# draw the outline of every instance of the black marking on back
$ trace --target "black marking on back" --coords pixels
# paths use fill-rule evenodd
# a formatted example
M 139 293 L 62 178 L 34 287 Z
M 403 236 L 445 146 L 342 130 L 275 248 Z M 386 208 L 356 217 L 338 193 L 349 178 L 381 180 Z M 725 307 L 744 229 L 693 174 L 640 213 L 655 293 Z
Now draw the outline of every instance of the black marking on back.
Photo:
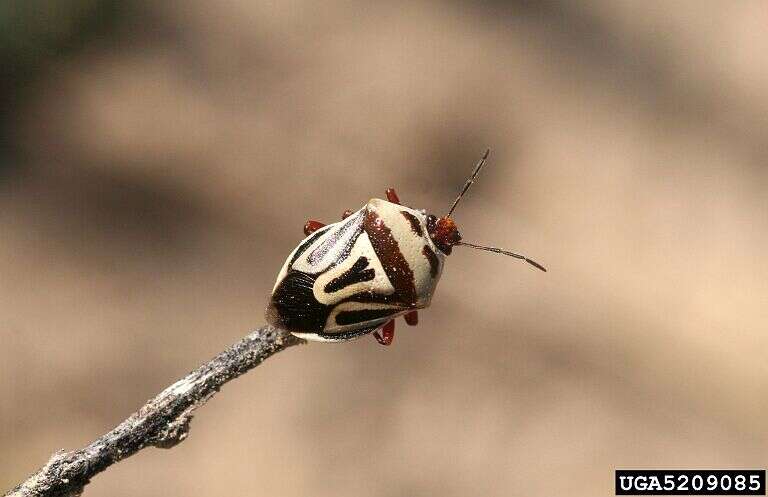
M 335 320 L 338 325 L 346 325 L 370 321 L 383 318 L 399 312 L 395 309 L 361 309 L 363 310 L 341 311 L 336 315 Z
M 367 290 L 352 295 L 340 301 L 339 303 L 351 302 L 366 303 L 376 303 L 387 304 L 398 307 L 400 310 L 415 309 L 419 307 L 414 303 L 406 303 L 396 292 L 392 294 L 386 295 Z
M 409 221 L 412 230 L 417 236 L 421 237 L 423 236 L 423 232 L 421 224 L 417 217 L 411 213 L 403 210 L 404 211 L 400 211 L 403 216 Z
M 322 331 L 331 311 L 331 306 L 320 303 L 314 298 L 313 287 L 318 275 L 312 275 L 299 271 L 292 270 L 288 273 L 273 292 L 267 312 L 267 318 L 270 324 L 290 331 L 318 333 Z
M 424 245 L 422 252 L 427 259 L 430 265 L 430 274 L 432 278 L 437 277 L 439 268 L 439 261 L 434 251 L 428 246 Z
M 368 266 L 368 259 L 362 255 L 354 264 L 351 268 L 329 282 L 324 288 L 325 292 L 330 293 L 338 291 L 348 286 L 361 282 L 373 280 L 375 276 L 375 270 L 371 268 L 367 269 L 363 269 Z

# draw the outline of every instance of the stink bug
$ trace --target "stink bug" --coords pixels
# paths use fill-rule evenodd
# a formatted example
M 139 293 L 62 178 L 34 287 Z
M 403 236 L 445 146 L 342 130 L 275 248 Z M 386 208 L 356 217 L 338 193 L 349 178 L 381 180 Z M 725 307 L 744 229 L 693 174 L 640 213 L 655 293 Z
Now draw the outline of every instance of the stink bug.
M 428 307 L 441 274 L 445 258 L 458 245 L 502 254 L 523 260 L 545 272 L 544 267 L 525 256 L 497 248 L 463 242 L 456 225 L 451 216 L 459 202 L 474 181 L 487 159 L 490 150 L 486 150 L 445 217 L 439 217 L 401 205 L 393 188 L 386 191 L 387 200 L 372 199 L 356 212 L 345 211 L 340 222 L 326 225 L 310 219 L 304 226 L 305 239 L 292 251 L 278 275 L 266 313 L 267 322 L 301 338 L 319 341 L 345 341 L 373 332 L 380 344 L 390 345 L 394 337 L 394 319 L 402 314 L 409 325 L 418 324 L 417 310 Z

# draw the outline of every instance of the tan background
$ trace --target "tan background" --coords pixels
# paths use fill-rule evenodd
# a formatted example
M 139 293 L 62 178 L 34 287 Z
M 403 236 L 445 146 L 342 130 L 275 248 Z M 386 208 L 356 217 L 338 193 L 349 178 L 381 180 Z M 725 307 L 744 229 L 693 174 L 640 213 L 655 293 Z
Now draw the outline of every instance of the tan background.
M 451 256 L 436 296 L 417 329 L 399 323 L 395 344 L 387 350 L 369 338 L 341 345 L 315 344 L 287 351 L 232 385 L 196 416 L 189 439 L 171 451 L 147 450 L 98 476 L 85 492 L 89 496 L 264 495 L 295 496 L 611 496 L 614 467 L 765 467 L 768 444 L 768 265 L 764 256 L 768 245 L 768 5 L 754 1 L 346 2 L 150 2 L 17 0 L 2 9 L 4 61 L 14 72 L 3 84 L 5 152 L 0 173 L 0 488 L 7 489 L 47 460 L 54 449 L 80 447 L 118 422 L 172 381 L 263 322 L 263 307 L 283 259 L 299 240 L 306 217 L 331 221 L 394 185 L 406 204 L 443 214 L 484 147 L 493 147 L 491 163 L 455 216 L 466 239 L 518 249 L 550 266 L 547 275 L 507 258 L 459 249 Z

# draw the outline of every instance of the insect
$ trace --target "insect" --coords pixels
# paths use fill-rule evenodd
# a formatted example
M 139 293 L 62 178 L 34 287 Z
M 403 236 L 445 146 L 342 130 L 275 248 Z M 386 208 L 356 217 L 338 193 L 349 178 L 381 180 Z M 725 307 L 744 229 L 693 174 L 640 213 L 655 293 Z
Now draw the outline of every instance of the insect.
M 452 217 L 453 212 L 485 164 L 490 151 L 486 150 L 446 215 L 440 218 L 402 205 L 394 189 L 386 189 L 387 200 L 372 199 L 356 212 L 345 211 L 340 222 L 326 225 L 310 219 L 304 226 L 305 239 L 291 252 L 277 277 L 266 313 L 267 322 L 301 338 L 318 341 L 345 341 L 370 333 L 383 345 L 390 345 L 394 338 L 394 319 L 403 315 L 408 325 L 418 324 L 418 310 L 428 307 L 442 272 L 445 257 L 450 255 L 454 246 L 463 246 L 497 253 L 520 259 L 543 271 L 544 267 L 525 256 L 497 248 L 464 242 Z

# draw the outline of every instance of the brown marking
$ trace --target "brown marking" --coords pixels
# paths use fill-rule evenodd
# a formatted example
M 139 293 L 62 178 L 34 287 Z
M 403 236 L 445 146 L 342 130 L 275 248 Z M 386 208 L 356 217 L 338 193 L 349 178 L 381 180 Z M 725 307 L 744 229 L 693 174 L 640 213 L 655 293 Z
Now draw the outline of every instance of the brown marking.
M 421 237 L 423 236 L 423 232 L 421 224 L 417 217 L 411 213 L 407 211 L 400 211 L 403 216 L 409 221 L 412 230 L 417 236 Z
M 430 265 L 430 274 L 432 278 L 436 278 L 438 274 L 439 266 L 439 261 L 436 255 L 432 249 L 428 246 L 424 245 L 422 252 L 427 259 Z
M 370 239 L 372 246 L 384 269 L 387 276 L 395 288 L 395 294 L 406 304 L 415 304 L 417 299 L 415 287 L 414 275 L 402 253 L 391 231 L 374 210 L 368 209 L 364 223 L 364 228 Z
M 342 215 L 342 220 L 343 220 L 350 216 L 353 212 L 353 211 L 348 209 L 344 211 Z

